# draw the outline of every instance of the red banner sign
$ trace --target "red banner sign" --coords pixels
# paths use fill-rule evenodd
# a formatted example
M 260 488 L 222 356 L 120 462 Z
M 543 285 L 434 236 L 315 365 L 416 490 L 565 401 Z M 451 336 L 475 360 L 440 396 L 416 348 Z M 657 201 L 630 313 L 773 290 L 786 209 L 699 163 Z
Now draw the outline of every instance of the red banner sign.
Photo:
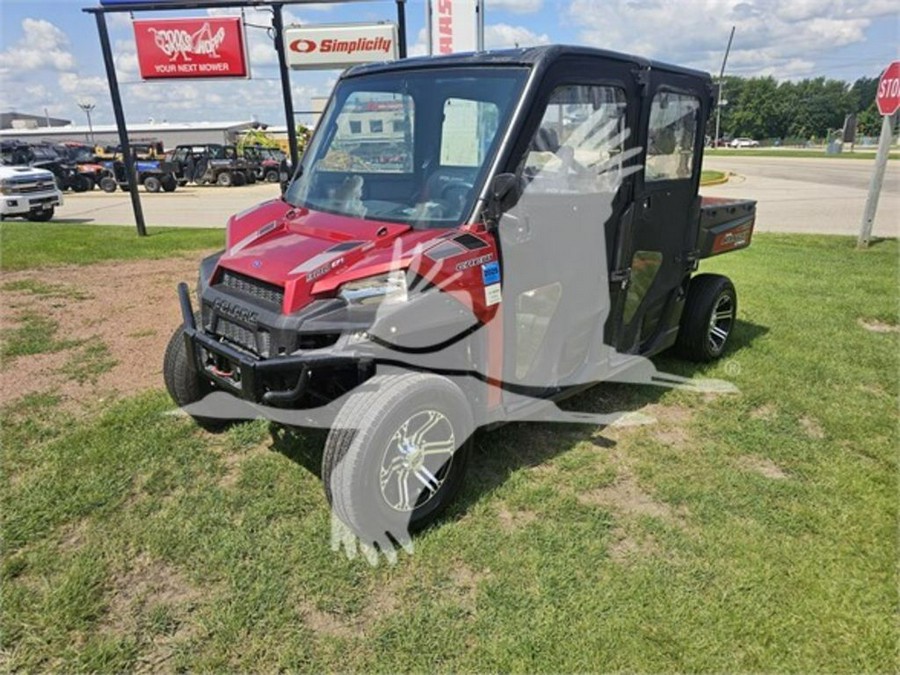
M 140 73 L 143 79 L 196 78 L 249 77 L 249 71 L 243 27 L 240 17 L 203 17 L 193 18 L 138 20 L 133 21 Z

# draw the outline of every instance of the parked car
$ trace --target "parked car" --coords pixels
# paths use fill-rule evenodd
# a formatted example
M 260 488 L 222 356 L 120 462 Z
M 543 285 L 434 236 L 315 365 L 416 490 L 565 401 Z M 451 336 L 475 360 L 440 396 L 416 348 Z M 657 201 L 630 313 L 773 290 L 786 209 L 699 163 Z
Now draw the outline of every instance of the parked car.
M 90 184 L 82 180 L 80 188 L 74 191 L 86 191 L 91 190 L 98 184 L 105 173 L 104 165 L 96 157 L 94 153 L 94 147 L 80 142 L 70 141 L 56 144 L 55 148 L 58 154 L 68 162 L 75 165 L 79 174 L 89 180 Z
M 83 192 L 91 189 L 92 185 L 89 178 L 80 173 L 76 164 L 70 161 L 51 144 L 47 143 L 30 143 L 14 140 L 0 141 L 0 155 L 3 159 L 3 163 L 9 165 L 25 165 L 48 170 L 54 175 L 58 188 L 63 191 L 70 189 L 77 192 Z
M 0 218 L 22 217 L 32 221 L 48 221 L 52 219 L 56 207 L 63 205 L 63 196 L 56 183 L 54 174 L 47 170 L 26 166 L 0 165 Z
M 696 273 L 699 260 L 749 246 L 755 221 L 755 201 L 733 199 L 701 200 L 698 191 L 706 122 L 713 104 L 711 78 L 705 73 L 590 48 L 549 46 L 363 65 L 343 72 L 288 191 L 228 220 L 225 250 L 201 262 L 195 312 L 186 283 L 178 287 L 183 321 L 171 337 L 163 363 L 164 382 L 172 398 L 208 430 L 220 430 L 224 423 L 210 399 L 248 402 L 247 417 L 263 413 L 289 424 L 330 426 L 321 467 L 326 494 L 336 516 L 368 544 L 380 543 L 403 527 L 419 529 L 437 518 L 461 487 L 474 430 L 524 418 L 599 381 L 631 378 L 647 372 L 647 357 L 673 347 L 689 360 L 712 361 L 725 353 L 736 322 L 737 294 L 728 277 Z M 415 125 L 396 125 L 385 137 L 397 162 L 376 164 L 345 120 L 367 108 L 398 116 L 415 109 Z
M 135 159 L 134 165 L 138 183 L 143 186 L 147 192 L 156 193 L 161 191 L 170 192 L 175 191 L 178 185 L 174 167 L 167 161 Z M 104 161 L 104 172 L 99 183 L 101 189 L 108 193 L 114 193 L 117 188 L 126 191 L 130 188 L 125 163 L 120 160 Z
M 729 143 L 730 147 L 735 148 L 750 148 L 759 146 L 759 142 L 753 139 L 744 137 L 739 137 L 734 139 Z

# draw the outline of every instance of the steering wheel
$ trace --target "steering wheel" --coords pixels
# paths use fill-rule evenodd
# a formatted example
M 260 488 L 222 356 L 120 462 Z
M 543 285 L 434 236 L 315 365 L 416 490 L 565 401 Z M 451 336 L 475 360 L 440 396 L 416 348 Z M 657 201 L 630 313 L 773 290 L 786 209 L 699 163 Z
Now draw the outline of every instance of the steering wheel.
M 459 210 L 463 202 L 474 189 L 474 183 L 462 180 L 456 180 L 448 183 L 439 191 L 439 200 L 447 204 L 455 206 Z

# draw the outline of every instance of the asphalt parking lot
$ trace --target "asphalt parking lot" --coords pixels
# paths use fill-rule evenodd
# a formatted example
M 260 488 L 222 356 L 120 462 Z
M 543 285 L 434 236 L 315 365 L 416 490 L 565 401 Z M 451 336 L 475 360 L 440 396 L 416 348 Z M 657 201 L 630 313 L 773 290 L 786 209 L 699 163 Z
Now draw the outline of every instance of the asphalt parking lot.
M 874 161 L 809 158 L 731 157 L 706 157 L 703 168 L 733 173 L 727 184 L 702 188 L 704 195 L 753 198 L 758 201 L 757 231 L 816 233 L 854 235 L 858 233 Z M 213 186 L 188 186 L 171 193 L 141 193 L 146 222 L 150 226 L 201 227 L 224 227 L 229 216 L 280 194 L 278 185 L 259 183 L 254 185 L 228 188 Z M 134 223 L 129 196 L 125 191 L 109 194 L 96 190 L 89 193 L 67 193 L 65 204 L 57 213 L 56 220 L 66 222 L 129 225 Z M 899 236 L 900 227 L 900 161 L 889 162 L 874 229 L 874 236 Z

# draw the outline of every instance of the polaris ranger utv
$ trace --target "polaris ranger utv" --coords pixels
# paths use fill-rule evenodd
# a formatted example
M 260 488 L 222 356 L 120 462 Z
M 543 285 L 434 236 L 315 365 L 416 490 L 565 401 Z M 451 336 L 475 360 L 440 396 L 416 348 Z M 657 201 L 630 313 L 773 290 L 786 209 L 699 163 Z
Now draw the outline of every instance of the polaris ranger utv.
M 201 263 L 196 315 L 185 283 L 178 286 L 184 323 L 170 339 L 163 370 L 168 391 L 201 425 L 214 430 L 228 417 L 263 415 L 288 424 L 329 426 L 322 467 L 326 492 L 336 515 L 369 543 L 426 525 L 439 515 L 460 487 L 474 430 L 516 419 L 544 419 L 548 404 L 606 379 L 634 381 L 635 366 L 646 375 L 649 356 L 674 346 L 687 358 L 709 362 L 724 353 L 736 319 L 737 297 L 727 277 L 695 273 L 700 259 L 749 246 L 755 220 L 755 201 L 703 200 L 698 194 L 705 129 L 714 94 L 708 74 L 621 54 L 578 47 L 548 47 L 424 58 L 352 68 L 343 74 L 285 195 L 230 218 L 225 250 Z

